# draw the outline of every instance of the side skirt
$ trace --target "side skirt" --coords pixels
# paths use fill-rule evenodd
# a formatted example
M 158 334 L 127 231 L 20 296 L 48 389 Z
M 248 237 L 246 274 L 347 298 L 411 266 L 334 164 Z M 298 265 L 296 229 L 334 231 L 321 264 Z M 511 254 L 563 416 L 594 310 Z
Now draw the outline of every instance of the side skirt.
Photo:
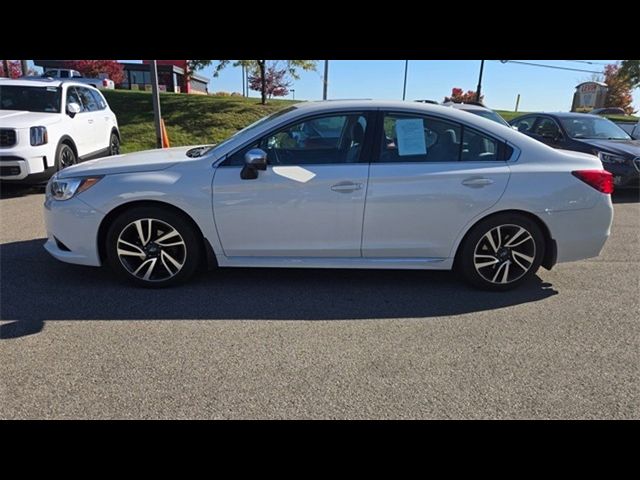
M 220 267 L 281 268 L 303 268 L 368 269 L 418 269 L 441 270 L 451 270 L 453 263 L 453 258 L 361 258 L 335 257 L 331 258 L 319 257 L 229 257 L 218 255 L 217 262 Z

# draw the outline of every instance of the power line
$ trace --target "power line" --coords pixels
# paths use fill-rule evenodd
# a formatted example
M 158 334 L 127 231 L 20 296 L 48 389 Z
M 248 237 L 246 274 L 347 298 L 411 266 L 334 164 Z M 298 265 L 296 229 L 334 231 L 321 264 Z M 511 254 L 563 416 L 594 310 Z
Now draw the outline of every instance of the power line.
M 581 63 L 593 65 L 600 65 L 605 66 L 608 64 L 600 62 L 596 62 L 581 60 L 564 60 L 568 62 Z
M 587 73 L 591 73 L 602 74 L 602 71 L 598 71 L 579 69 L 564 67 L 550 65 L 527 62 L 512 60 L 501 60 L 500 63 L 511 63 L 547 68 L 560 70 L 580 72 Z

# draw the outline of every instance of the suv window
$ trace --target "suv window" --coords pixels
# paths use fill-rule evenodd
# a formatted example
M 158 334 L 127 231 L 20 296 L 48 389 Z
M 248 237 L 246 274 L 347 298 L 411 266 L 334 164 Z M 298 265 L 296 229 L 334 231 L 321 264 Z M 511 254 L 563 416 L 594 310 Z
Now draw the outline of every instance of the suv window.
M 358 114 L 337 115 L 311 118 L 287 127 L 269 135 L 245 147 L 232 155 L 224 162 L 223 166 L 238 166 L 244 164 L 244 154 L 252 148 L 260 148 L 267 152 L 269 165 L 299 165 L 353 163 L 358 162 L 360 157 L 367 125 L 366 117 Z
M 89 89 L 90 94 L 92 95 L 94 99 L 98 106 L 98 110 L 102 110 L 106 109 L 106 103 L 104 99 L 100 93 L 98 91 Z
M 533 133 L 533 128 L 536 118 L 536 117 L 532 116 L 530 117 L 526 117 L 518 120 L 513 123 L 513 126 L 515 126 L 519 132 L 526 133 Z
M 85 87 L 75 87 L 79 97 L 82 102 L 83 110 L 85 112 L 91 112 L 99 110 L 98 104 L 94 98 L 91 90 Z
M 382 149 L 379 161 L 384 163 L 401 162 L 443 162 L 458 161 L 460 157 L 461 126 L 447 121 L 425 117 L 401 114 L 385 114 L 382 143 Z
M 82 110 L 82 103 L 76 90 L 75 87 L 69 87 L 67 90 L 66 104 L 67 108 L 69 104 L 74 103 L 78 104 Z

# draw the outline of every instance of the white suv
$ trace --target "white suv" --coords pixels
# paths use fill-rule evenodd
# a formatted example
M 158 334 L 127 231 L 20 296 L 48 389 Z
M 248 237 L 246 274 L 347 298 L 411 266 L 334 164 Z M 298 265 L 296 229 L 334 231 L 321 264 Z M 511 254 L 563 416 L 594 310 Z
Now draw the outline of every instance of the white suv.
M 120 148 L 120 136 L 116 116 L 111 110 L 102 94 L 95 88 L 72 81 L 17 79 L 0 79 L 0 180 L 37 184 L 45 181 L 55 172 L 86 159 L 119 154 Z

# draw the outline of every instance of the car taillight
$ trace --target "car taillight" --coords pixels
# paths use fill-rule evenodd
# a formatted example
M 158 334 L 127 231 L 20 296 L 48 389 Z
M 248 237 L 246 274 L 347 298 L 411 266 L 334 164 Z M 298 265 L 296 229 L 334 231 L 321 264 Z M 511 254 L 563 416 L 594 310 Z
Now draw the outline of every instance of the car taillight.
M 609 172 L 604 170 L 579 170 L 571 172 L 574 176 L 586 183 L 597 190 L 605 194 L 609 194 L 613 193 L 614 189 L 613 175 Z

